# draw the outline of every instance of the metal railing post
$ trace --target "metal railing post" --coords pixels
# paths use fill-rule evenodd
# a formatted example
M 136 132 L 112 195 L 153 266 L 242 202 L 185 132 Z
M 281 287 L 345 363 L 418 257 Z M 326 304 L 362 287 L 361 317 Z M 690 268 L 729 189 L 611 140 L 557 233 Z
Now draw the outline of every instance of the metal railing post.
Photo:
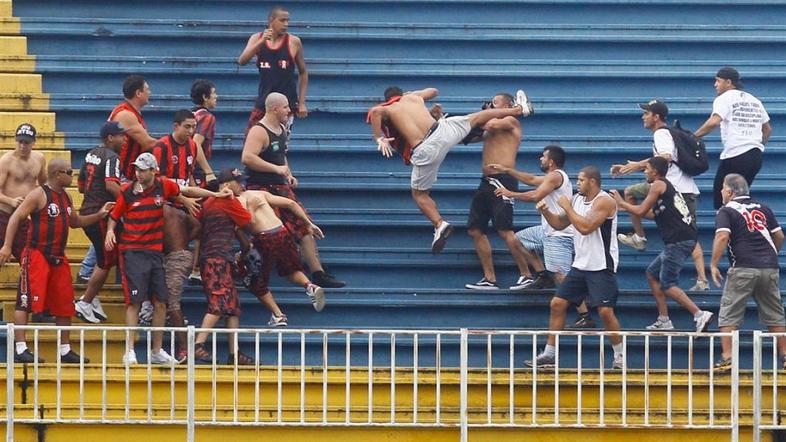
M 187 422 L 187 442 L 194 442 L 195 438 L 195 363 L 194 359 L 195 345 L 195 326 L 188 326 L 187 331 L 187 350 L 188 354 L 187 365 L 187 414 L 186 418 Z
M 468 392 L 468 330 L 465 328 L 461 328 L 460 331 L 460 412 L 460 442 L 468 442 L 468 415 L 467 417 L 468 400 L 467 396 Z
M 735 330 L 732 334 L 732 367 L 731 404 L 732 408 L 731 413 L 731 422 L 732 426 L 731 431 L 731 442 L 738 442 L 739 438 L 739 383 L 739 331 Z
M 761 331 L 756 330 L 753 335 L 753 411 L 752 438 L 753 442 L 760 442 L 760 432 L 759 428 L 761 424 L 761 418 L 762 378 L 761 374 L 762 366 L 762 342 Z
M 6 381 L 7 392 L 6 417 L 6 436 L 7 442 L 14 442 L 14 356 L 15 352 L 14 333 L 14 323 L 8 323 L 6 327 L 7 339 L 7 345 L 6 364 L 7 368 Z

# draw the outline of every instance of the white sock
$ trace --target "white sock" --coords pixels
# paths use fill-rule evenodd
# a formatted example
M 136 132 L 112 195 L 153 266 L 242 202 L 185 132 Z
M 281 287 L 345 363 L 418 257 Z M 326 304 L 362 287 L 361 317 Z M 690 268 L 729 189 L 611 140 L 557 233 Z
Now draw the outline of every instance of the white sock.
M 613 344 L 612 347 L 614 354 L 615 359 L 622 356 L 623 350 L 623 346 L 622 342 L 621 342 L 617 344 Z
M 63 356 L 67 354 L 71 351 L 71 347 L 70 344 L 61 344 L 60 347 L 60 355 Z
M 658 318 L 659 321 L 664 323 L 670 321 L 670 317 L 666 315 L 666 316 L 659 315 Z
M 543 354 L 547 356 L 554 357 L 556 349 L 555 346 L 547 344 L 544 349 L 543 352 Z
M 22 354 L 27 348 L 26 342 L 17 342 L 15 343 L 16 349 L 16 353 L 18 354 Z

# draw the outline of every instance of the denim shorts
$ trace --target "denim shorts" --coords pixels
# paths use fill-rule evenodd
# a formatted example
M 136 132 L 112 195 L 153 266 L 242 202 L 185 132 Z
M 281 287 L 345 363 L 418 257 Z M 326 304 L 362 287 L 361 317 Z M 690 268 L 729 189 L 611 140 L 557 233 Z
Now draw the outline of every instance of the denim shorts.
M 696 244 L 696 240 L 687 240 L 674 243 L 666 244 L 663 250 L 649 266 L 645 271 L 659 280 L 662 290 L 666 290 L 670 288 L 678 285 L 680 271 L 687 257 L 691 256 Z

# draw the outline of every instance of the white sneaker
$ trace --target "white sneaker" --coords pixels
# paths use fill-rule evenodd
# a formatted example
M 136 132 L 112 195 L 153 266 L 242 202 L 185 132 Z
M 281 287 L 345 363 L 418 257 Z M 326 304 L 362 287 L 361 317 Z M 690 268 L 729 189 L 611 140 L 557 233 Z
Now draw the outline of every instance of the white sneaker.
M 640 237 L 634 233 L 623 234 L 621 233 L 617 235 L 617 237 L 619 242 L 625 245 L 640 251 L 646 250 L 647 244 L 647 239 Z
M 625 362 L 624 361 L 624 355 L 621 353 L 617 355 L 615 355 L 612 367 L 613 370 L 622 370 L 624 366 Z
M 102 321 L 107 321 L 108 317 L 104 310 L 103 311 L 102 305 L 99 298 L 95 297 L 91 303 L 95 317 Z
M 515 284 L 509 287 L 510 290 L 522 290 L 531 287 L 535 282 L 535 280 L 527 276 L 521 275 Z
M 306 290 L 306 293 L 313 304 L 314 308 L 317 312 L 321 312 L 324 308 L 325 304 L 324 293 L 324 289 L 314 284 L 309 284 Z
M 706 332 L 713 318 L 714 314 L 708 311 L 701 311 L 699 315 L 693 318 L 696 324 L 696 332 Z
M 434 230 L 434 237 L 432 243 L 432 254 L 440 253 L 444 248 L 446 244 L 448 238 L 453 231 L 453 226 L 446 221 L 442 221 L 440 225 Z
M 150 360 L 149 360 L 151 364 L 162 365 L 177 365 L 178 363 L 176 359 L 170 355 L 163 349 L 161 349 L 157 352 L 151 352 L 150 356 Z
M 276 316 L 275 314 L 271 314 L 271 317 L 268 323 L 268 326 L 275 327 L 286 327 L 288 324 L 288 319 L 286 315 L 282 313 L 282 315 L 280 316 Z
M 534 107 L 532 103 L 528 99 L 526 93 L 522 90 L 517 90 L 514 103 L 522 107 L 522 116 L 526 117 L 534 114 Z
M 122 363 L 125 365 L 134 365 L 138 364 L 137 358 L 134 350 L 130 350 L 122 356 Z
M 92 304 L 80 300 L 75 303 L 76 316 L 80 319 L 86 322 L 95 324 L 100 323 L 100 320 L 95 316 Z
M 709 285 L 707 280 L 703 280 L 697 279 L 696 283 L 690 288 L 689 287 L 688 291 L 705 291 L 710 289 Z
M 673 324 L 671 320 L 662 321 L 659 317 L 654 323 L 646 327 L 647 330 L 674 330 Z

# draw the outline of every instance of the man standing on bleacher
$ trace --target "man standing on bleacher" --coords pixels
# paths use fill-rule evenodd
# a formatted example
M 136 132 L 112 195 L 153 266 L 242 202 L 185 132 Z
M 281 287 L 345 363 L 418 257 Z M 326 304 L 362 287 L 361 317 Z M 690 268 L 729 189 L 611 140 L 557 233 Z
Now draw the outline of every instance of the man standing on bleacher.
M 722 277 L 717 264 L 728 247 L 730 266 L 720 303 L 719 324 L 720 332 L 730 332 L 738 329 L 743 322 L 748 299 L 752 297 L 757 304 L 760 321 L 773 333 L 786 333 L 786 318 L 779 288 L 779 268 L 778 255 L 784 240 L 782 229 L 770 208 L 750 197 L 748 184 L 742 175 L 730 174 L 724 178 L 722 192 L 724 206 L 716 213 L 716 230 L 710 267 L 713 281 L 720 288 Z M 731 338 L 723 336 L 721 340 L 722 346 L 722 356 L 715 366 L 716 370 L 723 371 L 731 369 L 732 357 Z M 786 338 L 780 336 L 777 343 L 782 365 L 786 370 Z
M 24 199 L 9 220 L 4 243 L 0 251 L 0 266 L 6 263 L 12 254 L 13 243 L 22 221 L 30 217 L 30 225 L 25 246 L 20 262 L 20 275 L 14 319 L 14 325 L 26 325 L 29 312 L 41 313 L 46 309 L 55 317 L 57 326 L 70 326 L 75 311 L 73 301 L 74 294 L 69 263 L 66 254 L 69 228 L 83 227 L 105 218 L 115 203 L 107 202 L 95 213 L 85 216 L 77 215 L 66 189 L 71 184 L 73 171 L 68 160 L 57 158 L 48 163 L 46 183 L 32 190 Z M 58 354 L 59 362 L 68 363 L 90 362 L 87 358 L 82 358 L 71 349 L 69 330 L 62 330 L 62 338 Z M 14 363 L 33 363 L 36 359 L 35 355 L 27 349 L 24 330 L 16 330 L 14 338 L 16 345 Z

